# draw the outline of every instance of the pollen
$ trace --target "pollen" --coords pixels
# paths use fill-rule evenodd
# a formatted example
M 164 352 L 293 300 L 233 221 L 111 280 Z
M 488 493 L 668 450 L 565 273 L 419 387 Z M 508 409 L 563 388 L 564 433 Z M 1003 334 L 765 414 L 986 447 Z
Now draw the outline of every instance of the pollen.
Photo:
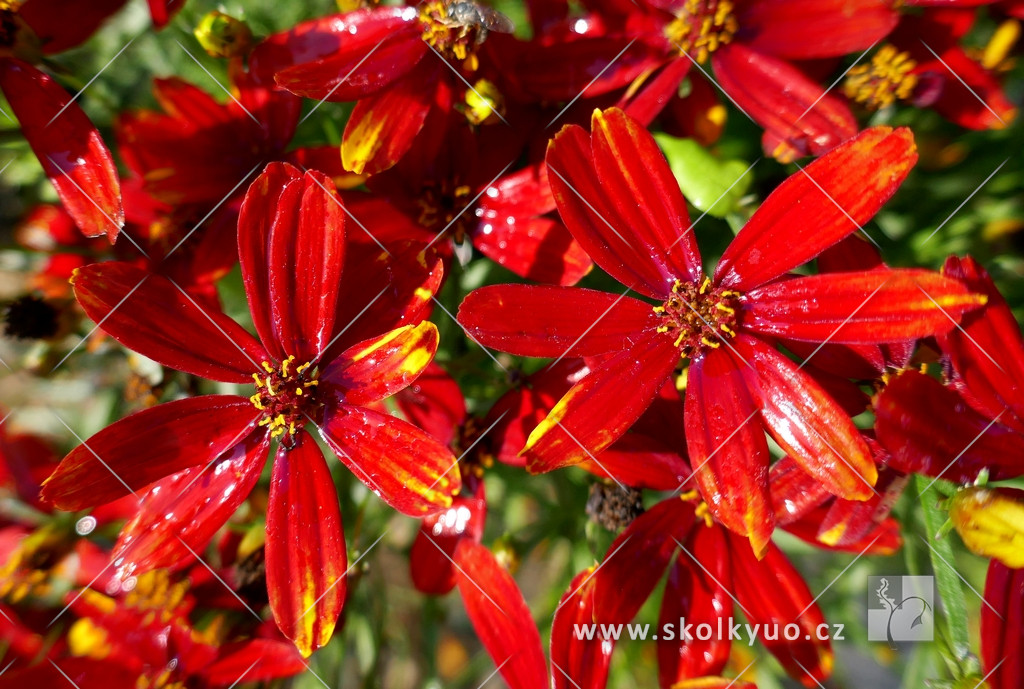
M 691 357 L 697 350 L 718 348 L 723 342 L 737 335 L 738 301 L 741 296 L 738 292 L 713 288 L 710 279 L 706 278 L 701 285 L 676 280 L 671 295 L 663 305 L 654 307 L 653 311 L 663 320 L 656 330 L 673 338 L 673 345 L 680 349 L 682 357 Z
M 461 63 L 464 68 L 471 72 L 475 71 L 478 65 L 475 48 L 479 42 L 478 37 L 479 29 L 459 22 L 449 11 L 449 3 L 444 0 L 433 0 L 423 4 L 419 13 L 419 18 L 423 27 L 422 39 L 449 60 Z
M 306 416 L 320 405 L 315 391 L 319 383 L 315 373 L 310 373 L 312 363 L 308 362 L 295 367 L 295 356 L 288 356 L 275 367 L 268 361 L 261 362 L 262 371 L 252 374 L 256 391 L 249 399 L 253 406 L 264 414 L 257 425 L 266 428 L 272 438 L 284 438 L 288 441 L 303 426 Z
M 435 233 L 446 231 L 456 244 L 462 244 L 466 238 L 470 222 L 475 220 L 475 215 L 468 207 L 472 201 L 473 188 L 456 179 L 429 180 L 421 188 L 417 203 L 420 210 L 418 221 L 423 227 Z
M 735 16 L 733 3 L 729 0 L 687 0 L 682 8 L 665 29 L 665 37 L 683 53 L 687 54 L 699 63 L 704 63 L 713 52 L 723 45 L 730 43 L 738 30 L 738 24 Z
M 917 74 L 912 73 L 918 65 L 907 52 L 900 52 L 893 46 L 888 44 L 880 48 L 867 65 L 859 65 L 850 70 L 843 85 L 843 92 L 849 98 L 871 110 L 875 110 L 890 106 L 898 100 L 906 100 L 910 98 L 918 82 Z

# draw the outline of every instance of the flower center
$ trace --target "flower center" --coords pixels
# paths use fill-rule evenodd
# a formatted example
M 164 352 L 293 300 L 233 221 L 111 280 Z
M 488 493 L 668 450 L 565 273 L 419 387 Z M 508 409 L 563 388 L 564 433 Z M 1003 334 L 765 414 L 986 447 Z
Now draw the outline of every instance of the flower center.
M 589 495 L 585 509 L 589 518 L 609 531 L 617 532 L 628 526 L 634 520 L 644 512 L 641 490 L 627 488 L 617 485 L 599 482 L 591 485 Z
M 905 100 L 910 98 L 918 81 L 917 75 L 912 73 L 917 64 L 907 52 L 901 52 L 891 45 L 884 45 L 873 57 L 869 65 L 859 65 L 850 70 L 842 87 L 846 96 L 870 109 L 875 110 L 892 105 L 897 100 Z
M 705 62 L 710 55 L 722 45 L 730 43 L 738 30 L 738 23 L 735 16 L 733 3 L 729 0 L 687 0 L 675 19 L 665 27 L 665 37 L 682 52 L 692 56 L 699 63 Z
M 422 187 L 417 203 L 420 209 L 418 221 L 422 226 L 436 233 L 447 228 L 456 244 L 461 244 L 465 241 L 469 220 L 473 217 L 467 208 L 472 196 L 472 188 L 467 185 L 459 184 L 458 180 L 444 179 L 439 181 L 431 180 Z
M 448 0 L 432 0 L 423 4 L 419 14 L 423 29 L 422 38 L 446 58 L 465 63 L 465 67 L 470 71 L 475 71 L 477 64 L 475 49 L 486 38 L 487 28 L 481 23 L 473 21 L 473 3 L 465 2 L 452 2 Z
M 683 357 L 688 357 L 703 347 L 718 348 L 723 340 L 736 336 L 738 300 L 742 294 L 731 290 L 711 289 L 711 280 L 706 278 L 699 287 L 694 283 L 676 280 L 672 290 L 672 294 L 664 304 L 653 309 L 664 320 L 657 330 L 673 337 L 675 346 L 679 348 Z
M 258 425 L 267 427 L 272 437 L 279 438 L 287 433 L 290 439 L 304 423 L 306 416 L 320 405 L 315 389 L 318 384 L 317 373 L 310 373 L 311 361 L 293 368 L 295 356 L 288 356 L 276 370 L 268 361 L 261 362 L 264 372 L 252 374 L 257 392 L 249 398 L 252 404 L 264 414 Z

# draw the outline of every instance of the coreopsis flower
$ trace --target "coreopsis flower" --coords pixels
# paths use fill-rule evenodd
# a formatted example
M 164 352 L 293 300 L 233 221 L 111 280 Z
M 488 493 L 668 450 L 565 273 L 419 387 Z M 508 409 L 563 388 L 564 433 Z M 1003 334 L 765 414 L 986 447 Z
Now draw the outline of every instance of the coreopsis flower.
M 985 684 L 991 689 L 1012 689 L 1018 686 L 1024 673 L 1024 622 L 1021 612 L 1024 607 L 1024 569 L 1013 569 L 994 559 L 989 566 L 984 592 L 984 604 L 981 609 L 981 658 Z
M 0 87 L 20 124 L 22 132 L 56 190 L 61 201 L 82 232 L 89 237 L 106 236 L 112 244 L 124 223 L 118 175 L 111 155 L 100 134 L 71 96 L 48 75 L 33 66 L 45 56 L 65 51 L 82 43 L 112 14 L 124 4 L 123 0 L 107 0 L 95 3 L 59 3 L 48 0 L 8 0 L 0 4 Z
M 367 486 L 397 510 L 420 517 L 450 506 L 459 477 L 447 474 L 455 459 L 449 450 L 412 425 L 367 406 L 408 386 L 431 360 L 437 345 L 437 328 L 421 318 L 440 277 L 424 256 L 392 275 L 387 254 L 361 256 L 346 239 L 344 211 L 329 179 L 314 171 L 303 174 L 285 163 L 272 163 L 250 187 L 240 211 L 238 245 L 246 292 L 259 341 L 223 313 L 202 308 L 169 280 L 124 263 L 95 264 L 79 270 L 74 279 L 76 296 L 87 314 L 122 344 L 163 364 L 202 377 L 233 384 L 255 383 L 252 396 L 213 395 L 182 399 L 138 412 L 105 428 L 69 454 L 43 487 L 43 497 L 64 510 L 83 510 L 155 483 L 141 499 L 140 513 L 125 527 L 113 555 L 123 576 L 170 564 L 203 547 L 255 485 L 272 444 L 276 442 L 267 518 L 266 570 L 271 609 L 282 630 L 306 656 L 329 640 L 344 599 L 346 554 L 337 497 L 324 456 L 305 426 L 311 422 L 340 460 Z M 393 302 L 360 317 L 381 282 L 392 291 Z
M 896 29 L 869 59 L 851 69 L 844 80 L 842 91 L 851 100 L 870 110 L 876 110 L 903 101 L 919 107 L 930 107 L 947 119 L 968 129 L 998 129 L 1006 127 L 1016 115 L 1016 109 L 1008 99 L 995 75 L 970 56 L 962 45 L 963 38 L 976 22 L 977 10 L 973 7 L 929 7 L 921 15 L 905 14 Z
M 422 128 L 431 109 L 449 110 L 458 100 L 454 94 L 466 92 L 466 83 L 474 84 L 480 63 L 479 49 L 489 30 L 486 25 L 466 22 L 453 14 L 449 0 L 432 0 L 413 7 L 389 6 L 357 10 L 303 22 L 287 31 L 267 37 L 252 53 L 253 71 L 263 75 L 272 75 L 279 86 L 297 95 L 336 102 L 357 101 L 342 138 L 341 153 L 346 170 L 373 174 L 393 166 L 406 152 Z
M 964 484 L 973 483 L 984 470 L 995 481 L 1024 475 L 1024 356 L 1024 337 L 1010 309 L 986 271 L 973 258 L 949 256 L 942 272 L 966 283 L 972 291 L 987 296 L 985 307 L 965 316 L 960 327 L 938 336 L 938 344 L 952 371 L 951 384 L 947 386 L 918 371 L 904 371 L 890 380 L 874 399 L 877 438 L 890 452 L 889 465 L 905 473 L 915 472 Z
M 700 488 L 714 516 L 727 527 L 750 538 L 756 553 L 764 553 L 773 525 L 767 478 L 770 457 L 763 430 L 767 430 L 784 451 L 835 495 L 848 499 L 868 499 L 878 474 L 870 450 L 849 417 L 818 382 L 773 346 L 774 338 L 846 344 L 892 343 L 950 330 L 959 316 L 985 302 L 957 280 L 926 270 L 858 271 L 801 277 L 786 275 L 853 232 L 871 217 L 894 192 L 917 159 L 910 131 L 880 127 L 868 129 L 786 180 L 765 201 L 727 249 L 712 276 L 706 278 L 682 194 L 652 136 L 619 110 L 595 111 L 591 136 L 578 126 L 565 127 L 550 143 L 547 159 L 551 184 L 564 223 L 599 266 L 627 287 L 656 302 L 584 289 L 550 286 L 500 285 L 481 288 L 466 296 L 458 321 L 481 344 L 526 357 L 603 357 L 600 366 L 569 390 L 530 436 L 523 451 L 532 472 L 546 471 L 580 462 L 609 446 L 631 426 L 686 359 L 685 421 L 687 450 Z

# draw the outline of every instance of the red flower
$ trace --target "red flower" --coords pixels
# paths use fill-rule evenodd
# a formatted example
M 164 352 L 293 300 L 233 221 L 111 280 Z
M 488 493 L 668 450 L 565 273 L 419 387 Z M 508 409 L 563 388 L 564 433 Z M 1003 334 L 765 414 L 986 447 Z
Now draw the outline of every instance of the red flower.
M 108 427 L 71 452 L 43 488 L 43 497 L 65 510 L 85 509 L 159 481 L 143 498 L 141 513 L 125 527 L 113 555 L 124 575 L 173 563 L 205 545 L 257 482 L 272 440 L 278 440 L 267 519 L 267 577 L 271 608 L 279 625 L 305 656 L 328 641 L 344 600 L 345 550 L 337 499 L 325 459 L 304 426 L 311 421 L 344 464 L 385 501 L 400 511 L 419 516 L 450 506 L 458 476 L 445 477 L 454 460 L 449 451 L 417 428 L 367 406 L 408 386 L 431 360 L 437 345 L 437 329 L 429 322 L 417 324 L 441 276 L 425 266 L 420 273 L 405 265 L 397 289 L 417 289 L 414 299 L 403 296 L 349 329 L 379 281 L 393 279 L 381 260 L 347 254 L 344 211 L 329 179 L 315 172 L 302 175 L 288 164 L 274 163 L 252 185 L 242 206 L 239 223 L 239 250 L 246 292 L 260 342 L 224 314 L 204 310 L 168 280 L 123 263 L 96 264 L 77 271 L 75 294 L 89 316 L 122 344 L 161 363 L 198 376 L 235 384 L 256 381 L 253 396 L 214 395 L 178 400 L 136 413 Z M 366 340 L 367 330 L 387 330 L 406 320 L 410 323 Z
M 895 342 L 949 330 L 955 317 L 985 301 L 955 280 L 921 270 L 866 271 L 788 278 L 786 274 L 856 230 L 892 195 L 917 158 L 909 130 L 874 127 L 839 147 L 790 178 L 769 196 L 728 248 L 711 278 L 706 278 L 681 192 L 651 136 L 619 110 L 595 112 L 591 137 L 576 125 L 563 129 L 550 144 L 547 160 L 553 192 L 567 227 L 600 267 L 630 288 L 661 303 L 657 306 L 631 297 L 575 288 L 514 285 L 487 286 L 468 295 L 459 312 L 459 323 L 482 344 L 527 357 L 600 356 L 602 364 L 569 391 L 531 435 L 524 450 L 531 471 L 545 471 L 579 462 L 611 445 L 640 415 L 685 358 L 690 360 L 686 382 L 686 439 L 698 483 L 714 515 L 726 526 L 750 537 L 756 552 L 763 554 L 773 523 L 767 484 L 769 457 L 762 425 L 791 457 L 836 495 L 853 500 L 871 497 L 877 472 L 869 449 L 848 416 L 817 382 L 772 346 L 773 338 L 858 344 Z

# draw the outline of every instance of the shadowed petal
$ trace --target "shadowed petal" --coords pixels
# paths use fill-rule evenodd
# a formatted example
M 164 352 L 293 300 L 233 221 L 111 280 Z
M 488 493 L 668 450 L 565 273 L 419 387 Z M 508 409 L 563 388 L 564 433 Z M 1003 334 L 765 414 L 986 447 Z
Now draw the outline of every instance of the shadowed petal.
M 994 559 L 989 566 L 984 592 L 985 604 L 981 608 L 981 656 L 987 684 L 991 689 L 1011 689 L 1019 684 L 1020 677 L 1024 675 L 1024 569 L 1010 569 Z
M 396 394 L 395 403 L 405 418 L 434 437 L 445 445 L 450 445 L 455 436 L 459 426 L 466 420 L 467 415 L 465 399 L 455 380 L 440 366 L 435 362 L 431 362 L 413 383 Z M 491 425 L 485 422 L 485 428 Z
M 296 675 L 308 669 L 301 656 L 292 644 L 274 639 L 256 638 L 225 644 L 218 649 L 217 660 L 202 669 L 202 677 L 213 686 L 229 686 L 243 678 L 249 682 L 258 682 Z
M 594 624 L 595 586 L 592 567 L 576 574 L 561 599 L 553 617 L 550 647 L 552 689 L 602 689 L 606 688 L 608 669 L 616 640 L 601 638 L 600 628 L 595 629 L 594 639 L 579 639 L 576 632 L 577 626 Z
M 866 50 L 894 29 L 899 19 L 899 14 L 889 4 L 875 0 L 763 0 L 746 4 L 737 17 L 749 45 L 761 51 L 794 60 L 841 56 Z

